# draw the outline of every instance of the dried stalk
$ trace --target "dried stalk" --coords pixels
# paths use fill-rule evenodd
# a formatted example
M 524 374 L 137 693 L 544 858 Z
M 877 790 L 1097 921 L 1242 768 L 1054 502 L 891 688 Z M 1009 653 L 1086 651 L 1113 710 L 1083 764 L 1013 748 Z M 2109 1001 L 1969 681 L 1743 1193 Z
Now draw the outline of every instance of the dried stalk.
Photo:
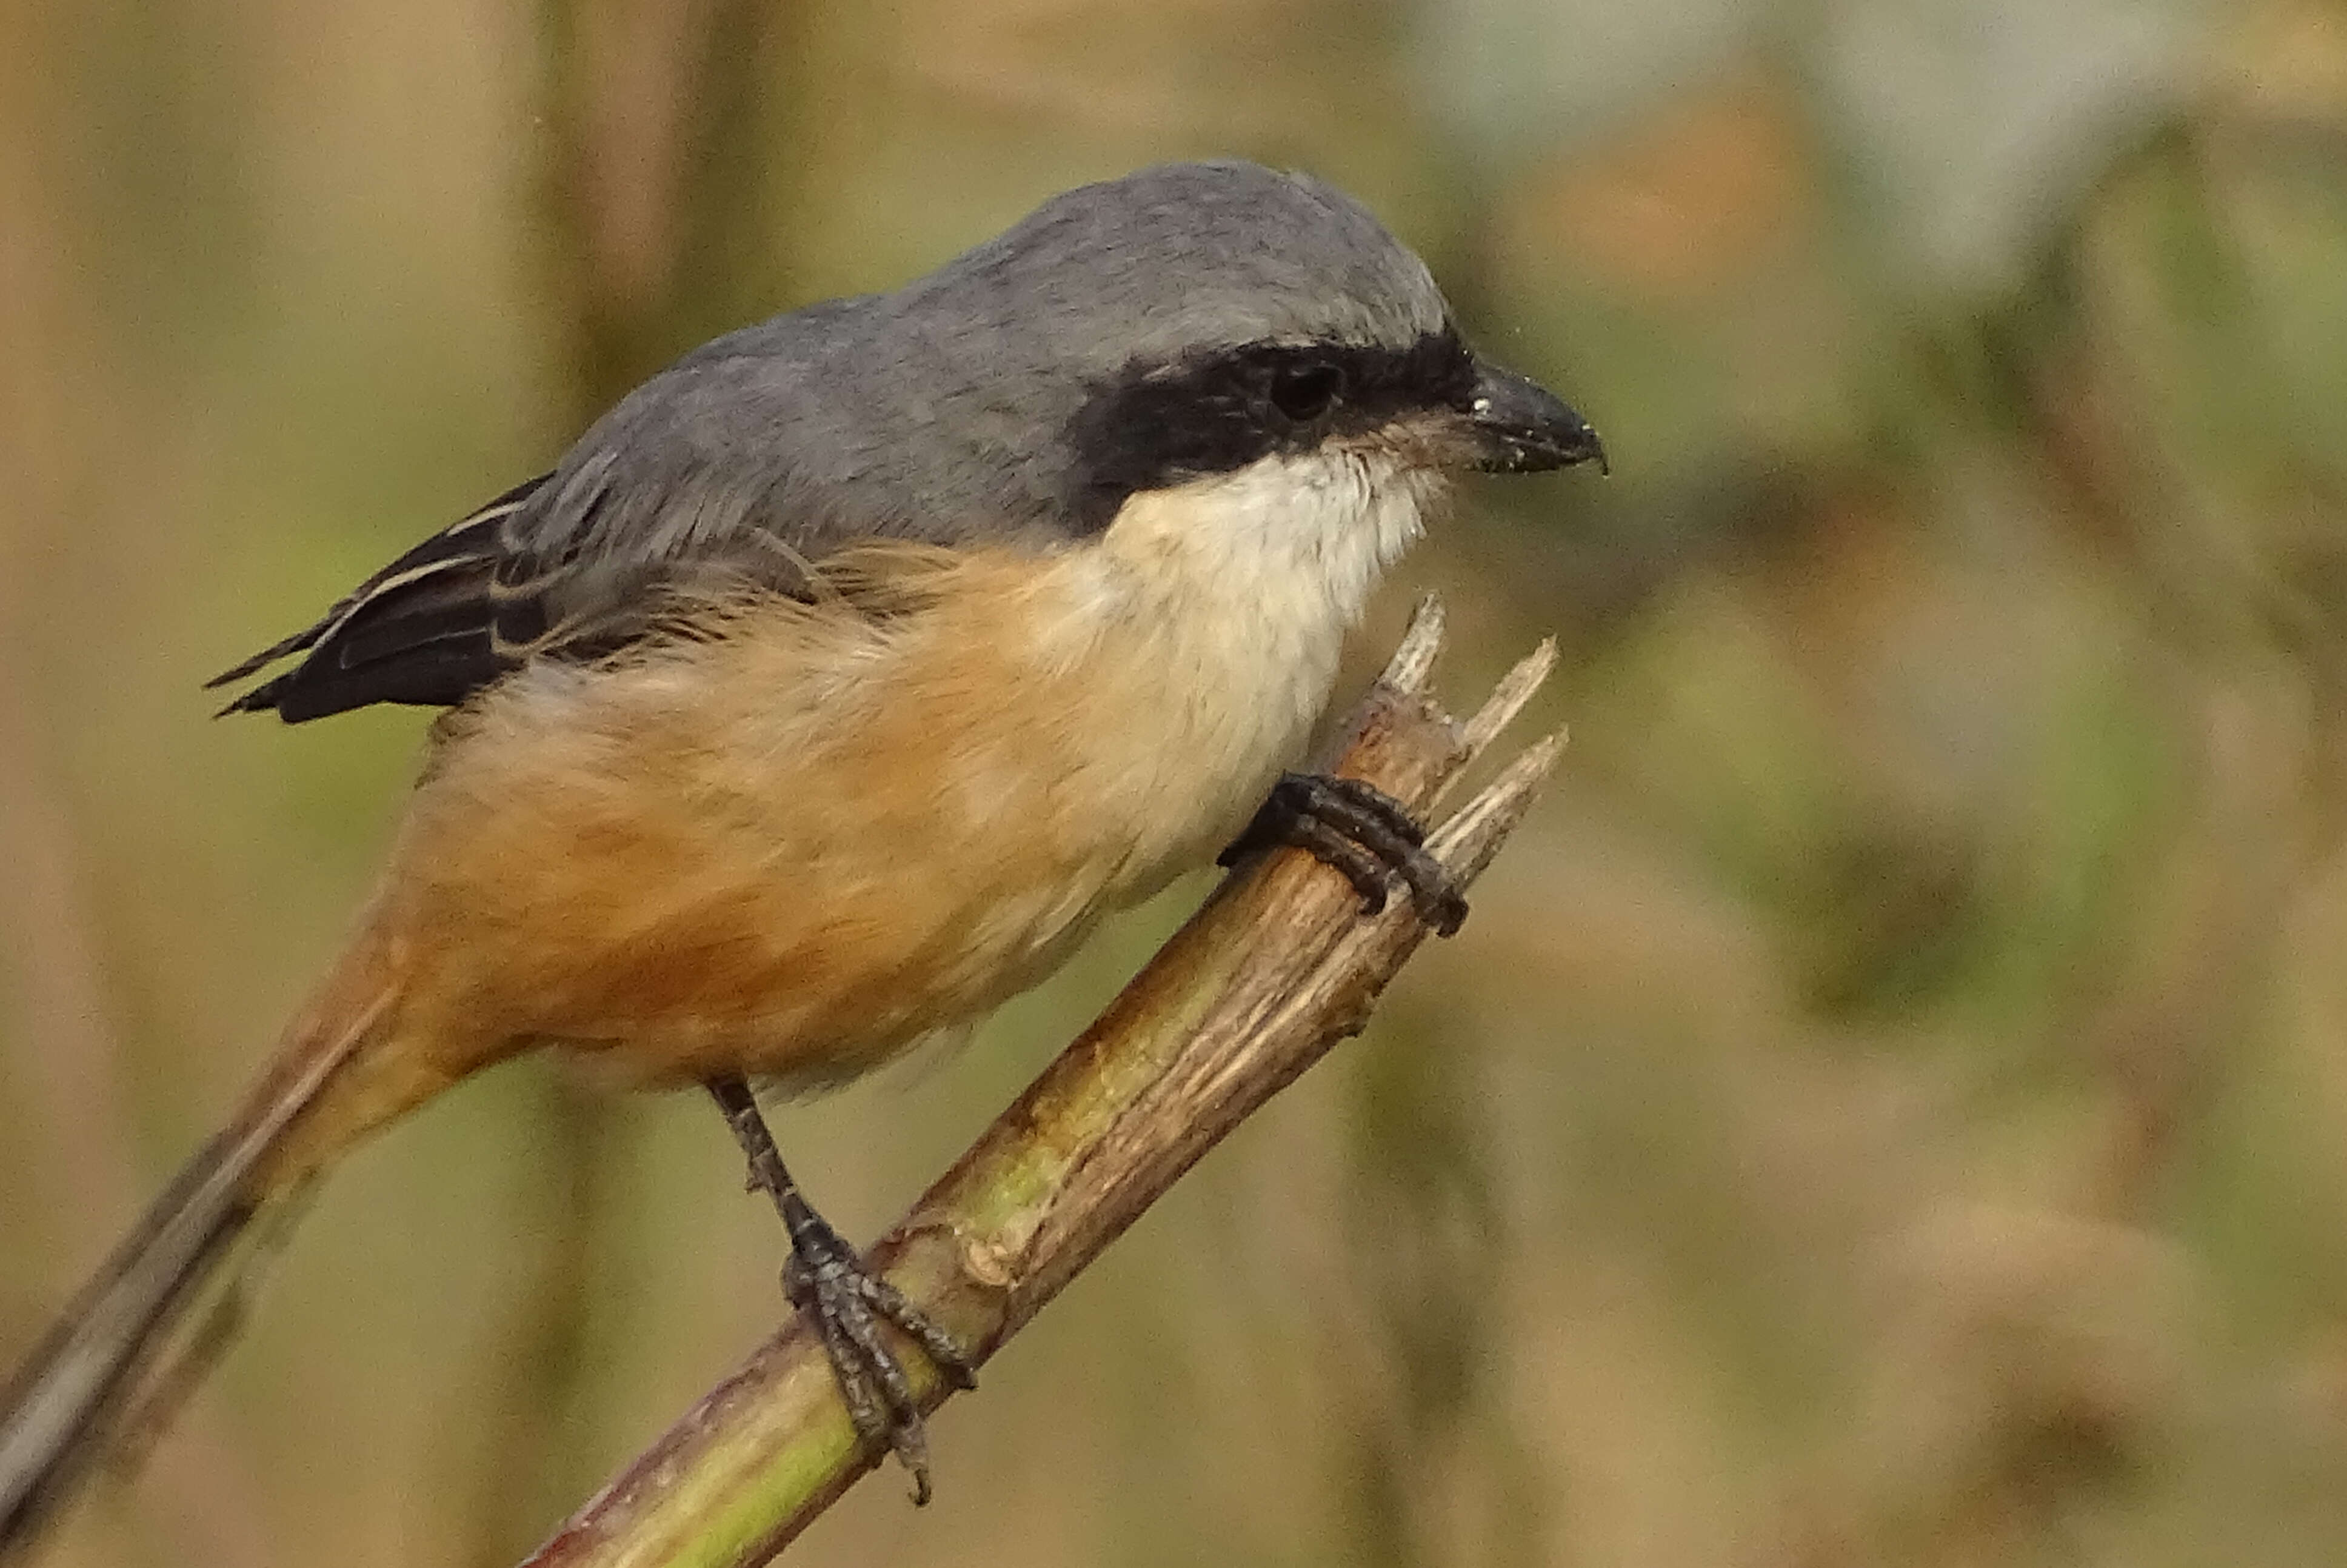
M 1232 876 L 1106 1010 L 981 1137 L 874 1249 L 873 1258 L 897 1286 L 983 1359 L 1028 1320 L 1204 1153 L 1258 1106 L 1364 1023 L 1374 999 L 1426 933 L 1404 897 L 1368 917 L 1348 881 L 1299 853 L 1284 851 Z M 767 1561 L 876 1462 L 858 1445 L 816 1338 L 796 1317 L 559 1529 L 524 1568 L 737 1568 Z M 1527 701 L 1554 661 L 1546 643 L 1509 673 L 1475 717 L 1460 723 L 1425 694 L 1442 634 L 1440 607 L 1424 600 L 1385 672 L 1358 711 L 1335 771 L 1368 780 L 1423 815 Z M 1429 847 L 1464 886 L 1479 874 L 1522 817 L 1563 746 L 1558 735 L 1530 747 L 1430 836 Z M 909 1356 L 925 1410 L 948 1393 Z

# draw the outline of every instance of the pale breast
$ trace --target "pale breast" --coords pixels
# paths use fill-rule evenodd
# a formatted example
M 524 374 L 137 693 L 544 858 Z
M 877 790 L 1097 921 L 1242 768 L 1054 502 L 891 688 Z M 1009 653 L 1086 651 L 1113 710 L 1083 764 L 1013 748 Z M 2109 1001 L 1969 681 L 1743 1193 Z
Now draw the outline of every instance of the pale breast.
M 1382 563 L 1416 531 L 1421 493 L 1338 466 L 1242 476 L 1135 499 L 1102 539 L 1051 558 L 972 555 L 928 564 L 905 613 L 876 620 L 849 607 L 771 604 L 614 667 L 526 671 L 454 726 L 400 840 L 395 917 L 421 949 L 416 1020 L 469 1062 L 549 1039 L 599 1052 L 638 1079 L 684 1079 L 734 1070 L 820 1081 L 848 1075 L 926 1034 L 968 1022 L 1053 968 L 1098 916 L 1206 861 L 1245 823 L 1280 769 L 1294 764 L 1329 692 L 1343 640 Z
M 1128 766 L 1147 778 L 1148 809 L 1133 814 L 1135 879 L 1144 892 L 1222 845 L 1245 823 L 1281 770 L 1294 764 L 1327 702 L 1347 634 L 1358 621 L 1383 568 L 1418 535 L 1439 478 L 1402 471 L 1389 457 L 1332 446 L 1304 456 L 1270 458 L 1238 472 L 1132 499 L 1094 551 L 1071 557 L 1064 569 L 1076 580 L 1077 624 L 1089 616 L 1118 629 L 1110 660 L 1122 665 L 1099 690 L 1127 692 L 1136 713 L 1100 733 L 1133 743 Z

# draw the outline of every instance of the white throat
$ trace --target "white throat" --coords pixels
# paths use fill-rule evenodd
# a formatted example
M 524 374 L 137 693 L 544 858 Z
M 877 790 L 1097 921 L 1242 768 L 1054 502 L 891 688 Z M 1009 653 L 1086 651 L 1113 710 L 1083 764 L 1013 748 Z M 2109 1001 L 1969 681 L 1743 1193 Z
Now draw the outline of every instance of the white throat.
M 1395 455 L 1331 445 L 1311 453 L 1267 457 L 1237 471 L 1133 497 L 1119 515 L 1103 541 L 1112 558 L 1156 589 L 1181 598 L 1194 610 L 1211 604 L 1235 635 L 1268 641 L 1316 666 L 1325 656 L 1330 669 L 1344 635 L 1358 620 L 1383 571 L 1422 532 L 1425 515 L 1443 489 L 1440 473 L 1405 464 Z
M 1179 867 L 1186 857 L 1215 850 L 1246 820 L 1280 769 L 1296 765 L 1330 695 L 1347 634 L 1358 620 L 1384 568 L 1419 535 L 1442 479 L 1389 454 L 1330 447 L 1314 454 L 1267 458 L 1235 472 L 1132 497 L 1100 540 L 1071 549 L 1060 559 L 1075 591 L 1062 644 L 1133 661 L 1143 714 L 1127 715 L 1119 729 L 1132 742 L 1134 777 L 1146 777 L 1151 814 L 1167 828 L 1139 846 L 1135 866 Z

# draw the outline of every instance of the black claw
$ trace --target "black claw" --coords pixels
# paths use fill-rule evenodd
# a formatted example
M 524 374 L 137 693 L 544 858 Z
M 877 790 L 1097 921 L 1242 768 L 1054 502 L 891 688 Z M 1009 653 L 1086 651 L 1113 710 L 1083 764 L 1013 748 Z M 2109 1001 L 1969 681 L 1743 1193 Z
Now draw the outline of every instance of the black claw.
M 708 1084 L 751 1163 L 751 1187 L 770 1192 L 792 1240 L 792 1253 L 781 1277 L 785 1296 L 813 1319 L 859 1440 L 866 1449 L 893 1450 L 913 1480 L 915 1503 L 926 1503 L 931 1495 L 925 1426 L 910 1378 L 881 1327 L 892 1326 L 917 1344 L 947 1383 L 967 1390 L 977 1386 L 969 1357 L 954 1339 L 889 1284 L 870 1273 L 856 1251 L 808 1205 L 784 1167 L 745 1081 L 722 1078 Z
M 884 1335 L 882 1324 L 897 1328 L 921 1347 L 946 1381 L 966 1390 L 977 1386 L 969 1358 L 955 1340 L 886 1281 L 868 1273 L 851 1247 L 821 1218 L 805 1210 L 794 1225 L 794 1253 L 783 1274 L 785 1295 L 815 1320 L 860 1439 L 866 1446 L 891 1450 L 913 1479 L 915 1502 L 925 1503 L 931 1495 L 925 1425 L 909 1377 Z
M 1365 912 L 1373 916 L 1385 909 L 1389 882 L 1398 878 L 1407 886 L 1420 915 L 1439 936 L 1452 936 L 1463 922 L 1469 909 L 1448 869 L 1423 850 L 1424 829 L 1405 806 L 1367 782 L 1336 775 L 1284 774 L 1250 825 L 1218 858 L 1226 866 L 1258 850 L 1285 845 L 1304 848 L 1348 877 L 1362 897 Z
M 1425 829 L 1405 805 L 1368 782 L 1340 775 L 1306 775 L 1328 796 L 1325 809 L 1371 830 L 1382 832 L 1412 847 L 1422 846 Z
M 891 1421 L 871 1376 L 840 1314 L 824 1309 L 811 1299 L 805 1307 L 813 1317 L 860 1441 L 867 1446 L 885 1444 L 891 1446 Z M 916 1491 L 926 1491 L 927 1476 L 916 1473 Z
M 876 1315 L 918 1343 L 945 1381 L 963 1390 L 974 1390 L 977 1385 L 974 1368 L 958 1341 L 908 1301 L 887 1280 L 859 1271 L 857 1276 L 862 1296 Z

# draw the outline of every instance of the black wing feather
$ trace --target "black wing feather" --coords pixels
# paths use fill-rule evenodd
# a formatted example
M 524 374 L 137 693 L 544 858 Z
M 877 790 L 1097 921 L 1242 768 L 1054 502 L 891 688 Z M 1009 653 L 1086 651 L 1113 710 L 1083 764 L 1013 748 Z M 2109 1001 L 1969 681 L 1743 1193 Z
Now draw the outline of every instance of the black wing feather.
M 432 705 L 456 704 L 518 663 L 533 638 L 517 633 L 545 630 L 544 611 L 535 604 L 497 592 L 499 575 L 517 565 L 498 525 L 529 501 L 548 477 L 542 475 L 512 489 L 404 554 L 340 600 L 316 624 L 261 651 L 208 682 L 212 688 L 240 680 L 290 654 L 305 653 L 300 662 L 239 696 L 220 712 L 274 712 L 290 723 L 377 702 Z

